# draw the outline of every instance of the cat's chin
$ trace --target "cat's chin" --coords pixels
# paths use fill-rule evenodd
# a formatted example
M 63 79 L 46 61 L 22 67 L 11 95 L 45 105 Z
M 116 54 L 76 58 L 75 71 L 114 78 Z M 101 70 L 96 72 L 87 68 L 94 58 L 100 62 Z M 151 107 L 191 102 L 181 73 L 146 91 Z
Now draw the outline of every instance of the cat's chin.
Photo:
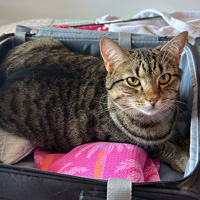
M 158 108 L 154 107 L 156 108 L 151 108 L 147 110 L 139 110 L 140 113 L 147 116 L 158 116 L 162 115 L 163 117 L 163 113 L 167 111 L 160 108 Z
M 160 110 L 158 109 L 151 109 L 153 110 L 146 111 L 142 111 L 143 114 L 150 116 L 158 115 L 161 114 Z

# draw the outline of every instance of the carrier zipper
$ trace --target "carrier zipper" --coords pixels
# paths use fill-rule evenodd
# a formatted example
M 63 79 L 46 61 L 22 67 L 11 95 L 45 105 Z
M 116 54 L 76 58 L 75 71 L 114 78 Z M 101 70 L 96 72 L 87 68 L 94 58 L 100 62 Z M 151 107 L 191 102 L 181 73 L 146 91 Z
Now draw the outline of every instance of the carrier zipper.
M 30 32 L 31 35 L 36 35 L 38 31 L 38 29 L 31 29 Z
M 24 26 L 18 25 L 17 25 L 16 29 L 16 33 L 20 33 L 21 32 L 25 33 L 25 35 L 30 37 L 36 35 L 38 33 L 38 29 Z

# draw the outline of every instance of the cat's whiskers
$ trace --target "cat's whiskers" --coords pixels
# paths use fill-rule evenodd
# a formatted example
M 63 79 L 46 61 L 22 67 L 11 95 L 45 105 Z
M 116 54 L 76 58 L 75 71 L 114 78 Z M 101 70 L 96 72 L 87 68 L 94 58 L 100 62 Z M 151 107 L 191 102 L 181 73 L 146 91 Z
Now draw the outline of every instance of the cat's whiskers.
M 104 95 L 98 98 L 101 98 L 99 99 L 107 97 L 109 95 L 107 94 Z
M 136 101 L 133 103 L 137 106 L 145 106 L 145 103 L 144 102 L 140 102 Z
M 105 97 L 109 96 L 107 94 L 103 96 L 98 98 L 95 98 L 94 101 L 101 104 L 106 105 L 107 105 L 107 98 Z M 105 100 L 106 98 L 106 102 Z
M 120 109 L 111 115 L 115 117 L 116 115 L 126 111 L 129 110 L 133 110 L 133 107 L 132 106 L 122 109 Z
M 181 104 L 185 106 L 190 110 L 193 109 L 189 106 L 188 105 L 188 104 L 184 102 L 177 100 L 176 99 L 176 103 Z
M 110 109 L 107 108 L 103 109 L 96 113 L 95 116 L 97 116 L 104 113 L 105 112 L 109 112 L 109 110 Z
M 133 104 L 132 103 L 127 101 L 118 103 L 116 103 L 112 98 L 111 96 L 110 99 L 113 103 L 119 107 L 120 105 L 119 111 L 116 112 L 116 114 L 121 113 L 119 112 L 123 112 L 127 110 L 132 109 L 134 110 Z M 124 109 L 122 108 L 125 107 Z
M 107 94 L 103 95 L 104 96 L 94 98 L 94 101 L 98 103 L 103 105 L 107 105 L 108 104 L 107 101 L 108 94 Z
M 181 106 L 177 106 L 176 104 L 183 105 L 189 109 L 189 110 L 193 109 L 189 106 L 188 105 L 188 104 L 184 102 L 178 100 L 180 96 L 178 95 L 179 96 L 175 96 L 168 99 L 169 101 L 172 100 L 170 101 L 175 101 L 176 108 L 177 107 L 181 108 L 179 107 Z M 163 101 L 164 103 L 164 100 Z
M 178 106 L 177 105 L 177 104 L 172 103 L 168 103 L 170 102 L 170 98 L 168 101 L 169 102 L 163 105 L 164 109 L 173 111 L 177 112 L 178 111 L 182 111 L 182 109 Z
M 184 113 L 185 111 L 184 107 L 178 106 L 174 106 L 176 110 L 176 111 L 180 113 L 180 117 L 181 117 L 181 113 Z M 181 104 L 188 108 L 190 110 L 192 109 L 185 103 L 177 100 L 176 103 L 177 104 Z
M 108 92 L 107 94 L 103 95 L 104 96 L 99 97 L 100 101 L 94 100 L 97 102 L 103 105 L 107 105 L 108 105 L 107 100 L 107 99 L 109 96 Z M 95 115 L 96 116 L 98 116 L 106 112 L 109 112 L 109 110 L 108 106 L 105 106 L 107 107 L 103 109 L 98 111 Z M 101 102 L 101 99 L 105 99 L 106 97 L 106 102 Z M 111 96 L 110 98 L 112 99 Z
M 109 103 L 99 101 L 93 100 L 96 102 L 103 105 L 107 105 Z
M 176 106 L 175 109 L 177 112 L 182 113 L 184 112 L 184 110 L 178 106 Z

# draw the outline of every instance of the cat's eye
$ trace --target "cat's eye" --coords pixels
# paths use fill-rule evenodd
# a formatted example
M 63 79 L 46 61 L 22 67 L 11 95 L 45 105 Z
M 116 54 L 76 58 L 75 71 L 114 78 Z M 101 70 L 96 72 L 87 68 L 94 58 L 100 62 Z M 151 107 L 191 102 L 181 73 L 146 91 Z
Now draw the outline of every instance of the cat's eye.
M 139 86 L 140 84 L 140 83 L 139 79 L 138 79 L 134 77 L 129 77 L 131 78 L 127 78 L 127 81 L 130 86 Z
M 171 75 L 167 73 L 163 75 L 162 75 L 159 80 L 159 83 L 163 85 L 169 83 L 170 79 L 171 79 Z

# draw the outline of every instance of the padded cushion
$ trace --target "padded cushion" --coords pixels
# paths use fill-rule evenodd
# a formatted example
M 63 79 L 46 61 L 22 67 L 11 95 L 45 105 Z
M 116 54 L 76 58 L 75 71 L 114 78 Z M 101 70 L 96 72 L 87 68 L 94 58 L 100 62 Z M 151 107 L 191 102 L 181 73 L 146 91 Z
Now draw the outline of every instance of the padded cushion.
M 54 153 L 38 148 L 34 151 L 35 164 L 35 168 L 47 171 L 70 175 L 84 177 L 102 179 L 108 180 L 110 177 L 115 178 L 131 179 L 134 182 L 149 182 L 160 181 L 158 171 L 160 166 L 160 162 L 156 159 L 150 159 L 145 151 L 139 147 L 131 144 L 120 143 L 100 142 L 96 142 L 94 143 L 90 143 L 78 146 L 67 153 Z
M 25 139 L 11 134 L 7 132 L 2 129 L 0 129 L 0 162 L 2 162 L 8 164 L 13 164 L 19 161 L 25 157 L 32 152 L 35 146 Z

